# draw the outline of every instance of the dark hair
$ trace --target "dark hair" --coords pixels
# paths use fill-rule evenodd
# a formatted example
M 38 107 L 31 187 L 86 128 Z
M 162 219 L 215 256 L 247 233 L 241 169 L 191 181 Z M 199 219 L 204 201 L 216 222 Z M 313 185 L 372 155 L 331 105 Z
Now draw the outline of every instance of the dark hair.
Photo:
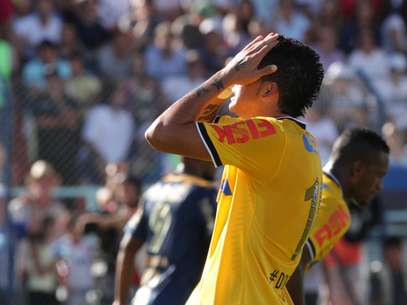
M 356 161 L 374 162 L 375 153 L 380 152 L 389 153 L 389 147 L 383 138 L 375 132 L 371 130 L 363 128 L 352 128 L 344 131 L 337 140 L 334 145 L 333 148 L 332 156 L 336 163 L 346 163 Z
M 384 247 L 387 248 L 401 248 L 403 243 L 401 238 L 396 236 L 388 236 L 384 241 Z
M 129 184 L 136 188 L 140 191 L 142 190 L 142 183 L 141 179 L 135 176 L 129 175 L 128 176 L 124 176 L 122 180 L 120 181 L 122 185 L 123 184 Z
M 324 74 L 323 66 L 320 62 L 319 55 L 312 49 L 301 42 L 296 40 L 279 36 L 279 42 L 263 59 L 259 65 L 259 68 L 274 64 L 279 68 L 274 74 L 265 77 L 262 79 L 273 81 L 277 83 L 279 90 L 280 98 L 279 103 L 280 111 L 285 114 L 295 117 L 303 115 L 306 109 L 312 106 L 313 102 L 317 97 L 319 93 Z

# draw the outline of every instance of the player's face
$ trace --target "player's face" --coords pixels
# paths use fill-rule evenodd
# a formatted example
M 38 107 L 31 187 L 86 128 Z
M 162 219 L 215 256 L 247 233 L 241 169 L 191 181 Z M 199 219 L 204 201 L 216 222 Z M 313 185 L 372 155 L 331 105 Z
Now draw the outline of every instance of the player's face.
M 137 207 L 138 204 L 140 199 L 140 193 L 137 187 L 135 186 L 130 183 L 123 183 L 119 189 L 118 195 L 119 199 L 120 200 L 125 204 L 130 207 Z
M 359 174 L 355 177 L 352 189 L 353 197 L 361 206 L 367 206 L 369 202 L 373 199 L 382 188 L 382 181 L 387 172 L 389 162 L 388 158 L 388 154 L 381 152 L 375 156 L 374 162 L 370 162 L 369 164 L 363 164 L 361 165 Z
M 240 117 L 244 118 L 248 118 L 254 116 L 258 113 L 258 106 L 259 82 L 255 82 L 251 84 L 246 86 L 237 85 L 233 86 L 232 90 L 234 94 L 229 104 L 229 110 L 231 111 Z

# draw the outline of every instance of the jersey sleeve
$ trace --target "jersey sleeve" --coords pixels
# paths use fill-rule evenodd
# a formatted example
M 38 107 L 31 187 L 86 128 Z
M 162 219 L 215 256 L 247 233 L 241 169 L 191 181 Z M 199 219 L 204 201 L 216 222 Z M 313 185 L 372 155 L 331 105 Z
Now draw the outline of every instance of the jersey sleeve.
M 232 118 L 227 116 L 221 118 L 215 123 L 196 122 L 197 127 L 202 140 L 209 153 L 214 164 L 218 167 L 224 165 L 232 165 L 249 172 L 253 174 L 260 174 L 266 171 L 268 175 L 277 169 L 283 154 L 286 142 L 286 137 L 282 126 L 279 121 L 272 118 L 259 117 L 248 119 Z
M 145 242 L 147 238 L 148 226 L 148 216 L 147 218 L 145 207 L 140 207 L 137 212 L 133 215 L 124 228 L 124 233 L 125 235 L 129 235 L 133 238 L 135 238 L 140 241 Z

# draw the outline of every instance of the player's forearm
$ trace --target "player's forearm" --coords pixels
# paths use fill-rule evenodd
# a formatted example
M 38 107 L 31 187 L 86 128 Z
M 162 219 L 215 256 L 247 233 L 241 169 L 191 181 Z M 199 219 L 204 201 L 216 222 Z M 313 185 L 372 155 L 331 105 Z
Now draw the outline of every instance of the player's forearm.
M 292 300 L 295 305 L 305 305 L 305 301 L 303 289 L 303 284 L 304 274 L 303 265 L 300 263 L 297 267 L 297 268 L 290 278 L 290 279 L 287 284 L 287 289 L 290 295 Z
M 146 138 L 152 146 L 160 150 L 167 151 L 167 143 L 172 144 L 176 138 L 183 134 L 184 130 L 192 125 L 197 121 L 203 121 L 207 122 L 212 121 L 221 105 L 223 104 L 224 100 L 218 98 L 218 95 L 224 91 L 229 85 L 221 70 L 200 86 L 187 94 L 172 105 L 156 119 L 146 132 Z
M 122 305 L 126 304 L 127 299 L 131 283 L 132 276 L 134 272 L 134 265 L 133 261 L 134 257 L 134 253 L 130 253 L 123 247 L 119 252 L 116 263 L 115 288 L 115 300 L 114 305 Z

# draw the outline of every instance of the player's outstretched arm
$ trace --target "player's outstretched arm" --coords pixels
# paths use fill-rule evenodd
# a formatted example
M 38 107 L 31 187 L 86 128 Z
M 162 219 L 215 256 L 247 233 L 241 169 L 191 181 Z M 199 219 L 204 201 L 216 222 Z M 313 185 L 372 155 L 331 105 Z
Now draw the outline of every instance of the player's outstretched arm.
M 287 289 L 290 295 L 292 300 L 295 305 L 305 305 L 305 297 L 303 289 L 304 279 L 305 267 L 310 261 L 310 257 L 308 251 L 303 250 L 302 257 L 295 271 L 290 278 L 287 284 Z
M 142 246 L 142 242 L 135 238 L 130 235 L 126 234 L 123 238 L 121 242 L 120 249 L 117 258 L 116 263 L 115 286 L 114 301 L 113 305 L 123 305 L 127 304 L 127 299 L 134 272 L 134 258 L 137 252 L 140 248 Z
M 145 136 L 150 145 L 156 149 L 165 152 L 178 154 L 198 159 L 207 160 L 211 159 L 201 140 L 195 125 L 195 121 L 211 121 L 221 105 L 224 101 L 216 97 L 224 90 L 235 84 L 247 85 L 256 81 L 263 76 L 273 73 L 278 69 L 274 66 L 270 66 L 259 69 L 257 67 L 267 52 L 278 43 L 278 35 L 272 33 L 265 37 L 259 36 L 250 43 L 231 60 L 229 64 L 210 78 L 199 87 L 187 94 L 172 105 L 156 119 L 146 131 Z

